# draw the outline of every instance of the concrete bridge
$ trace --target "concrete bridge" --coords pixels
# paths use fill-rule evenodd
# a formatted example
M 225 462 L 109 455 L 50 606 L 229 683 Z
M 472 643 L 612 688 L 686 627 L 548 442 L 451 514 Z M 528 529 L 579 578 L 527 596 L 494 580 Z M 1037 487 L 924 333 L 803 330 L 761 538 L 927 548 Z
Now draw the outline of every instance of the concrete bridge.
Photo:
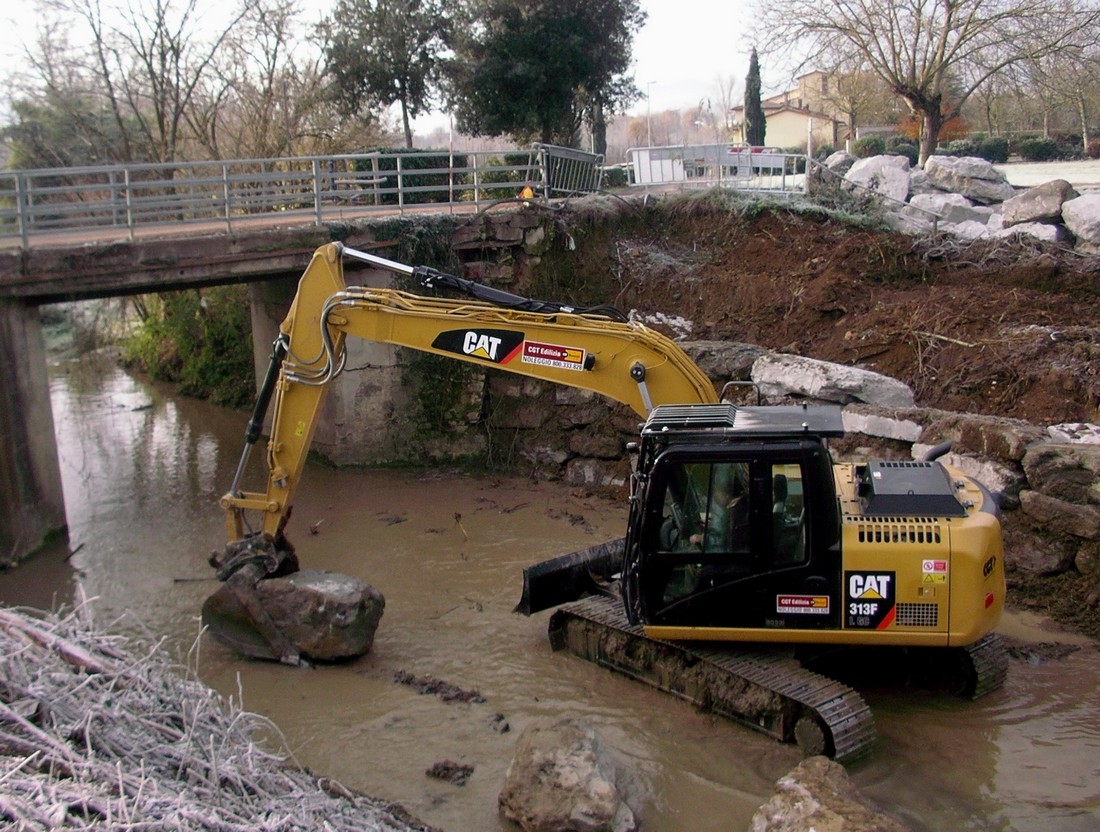
M 358 223 L 365 217 L 427 212 L 469 213 L 508 198 L 524 183 L 535 187 L 538 200 L 595 192 L 600 185 L 602 157 L 566 148 L 537 144 L 525 153 L 450 152 L 370 153 L 344 156 L 131 165 L 0 172 L 0 356 L 0 389 L 8 406 L 0 406 L 0 567 L 17 561 L 65 528 L 65 510 L 50 407 L 45 351 L 38 310 L 43 304 L 243 282 L 280 285 L 286 302 L 312 251 L 338 237 L 359 250 L 386 246 Z M 252 292 L 253 337 L 264 362 L 286 306 L 266 303 L 267 292 Z
M 0 408 L 0 566 L 16 562 L 65 529 L 65 509 L 50 406 L 46 355 L 38 307 L 53 303 L 166 291 L 231 283 L 253 283 L 253 331 L 257 360 L 265 363 L 286 305 L 311 254 L 319 246 L 338 238 L 362 250 L 385 249 L 393 241 L 377 240 L 369 222 L 358 225 L 285 225 L 232 236 L 221 234 L 198 236 L 172 236 L 94 245 L 85 243 L 0 251 L 0 387 L 6 402 Z

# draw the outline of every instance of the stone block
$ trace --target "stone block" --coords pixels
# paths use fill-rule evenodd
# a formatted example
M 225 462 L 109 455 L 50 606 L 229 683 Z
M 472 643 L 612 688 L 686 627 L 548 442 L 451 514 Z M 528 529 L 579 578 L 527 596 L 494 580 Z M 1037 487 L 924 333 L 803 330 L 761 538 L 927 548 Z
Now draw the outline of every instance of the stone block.
M 842 418 L 845 430 L 850 433 L 857 433 L 869 436 L 911 442 L 919 441 L 923 428 L 918 423 L 906 418 L 897 418 L 884 413 L 863 411 L 857 406 L 845 408 L 842 414 Z
M 932 185 L 942 190 L 960 194 L 975 202 L 988 204 L 1002 202 L 1015 196 L 1016 190 L 990 162 L 976 157 L 956 157 L 930 156 L 924 166 L 924 171 Z
M 1004 225 L 1008 227 L 1024 223 L 1047 223 L 1061 221 L 1062 203 L 1079 195 L 1066 180 L 1056 179 L 1031 188 L 1004 201 Z
M 760 386 L 761 391 L 766 398 L 773 399 L 794 395 L 843 404 L 854 402 L 864 402 L 891 407 L 911 407 L 914 403 L 913 391 L 904 383 L 872 371 L 788 354 L 766 353 L 754 362 L 751 372 L 751 379 Z
M 1100 192 L 1090 192 L 1067 201 L 1062 204 L 1062 219 L 1067 228 L 1076 236 L 1079 242 L 1085 242 L 1093 246 L 1100 246 Z
M 776 782 L 771 798 L 754 813 L 750 823 L 750 832 L 810 832 L 907 832 L 908 827 L 881 811 L 863 798 L 842 765 L 822 756 L 814 756 L 804 760 L 793 770 Z
M 504 788 L 497 799 L 503 815 L 527 832 L 630 832 L 637 828 L 637 823 L 614 783 L 615 774 L 593 728 L 578 720 L 567 718 L 556 721 L 541 719 L 530 724 L 517 741 L 514 757 L 506 772 Z
M 1082 505 L 1100 505 L 1100 445 L 1056 442 L 1040 442 L 1029 447 L 1023 458 L 1023 468 L 1032 489 L 1055 498 Z
M 1076 504 L 1029 489 L 1020 493 L 1021 511 L 1045 531 L 1064 536 L 1092 540 L 1100 539 L 1100 508 Z

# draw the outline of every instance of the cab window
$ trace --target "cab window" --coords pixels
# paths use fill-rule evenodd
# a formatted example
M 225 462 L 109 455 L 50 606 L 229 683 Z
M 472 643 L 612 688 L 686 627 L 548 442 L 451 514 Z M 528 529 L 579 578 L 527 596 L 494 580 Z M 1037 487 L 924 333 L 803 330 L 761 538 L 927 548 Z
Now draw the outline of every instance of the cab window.
M 800 464 L 794 463 L 782 464 L 772 464 L 771 469 L 772 497 L 772 554 L 774 563 L 778 566 L 806 562 L 806 532 L 803 481 Z

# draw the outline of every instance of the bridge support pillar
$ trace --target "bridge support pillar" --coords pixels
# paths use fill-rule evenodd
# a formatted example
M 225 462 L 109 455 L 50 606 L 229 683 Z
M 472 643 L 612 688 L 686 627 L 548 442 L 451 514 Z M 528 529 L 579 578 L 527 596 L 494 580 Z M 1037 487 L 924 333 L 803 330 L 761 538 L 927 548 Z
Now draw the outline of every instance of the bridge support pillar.
M 66 526 L 62 484 L 50 403 L 44 342 L 37 307 L 9 301 L 0 301 L 0 444 L 0 567 L 10 566 L 34 552 L 54 535 L 65 531 Z

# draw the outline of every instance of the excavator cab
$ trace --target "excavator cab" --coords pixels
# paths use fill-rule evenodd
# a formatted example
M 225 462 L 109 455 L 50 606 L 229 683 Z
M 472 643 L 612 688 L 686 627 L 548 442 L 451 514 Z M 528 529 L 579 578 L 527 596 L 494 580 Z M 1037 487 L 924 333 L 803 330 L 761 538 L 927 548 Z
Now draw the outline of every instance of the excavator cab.
M 631 617 L 646 626 L 730 629 L 806 626 L 812 629 L 839 627 L 841 565 L 831 461 L 821 434 L 836 432 L 838 415 L 831 409 L 794 409 L 794 415 L 824 419 L 815 434 L 798 425 L 785 436 L 772 417 L 768 430 L 757 430 L 750 410 L 717 405 L 712 422 L 700 423 L 697 412 L 676 426 L 666 407 L 654 412 L 658 428 L 644 427 L 624 564 Z M 797 613 L 787 613 L 776 597 L 807 599 Z

